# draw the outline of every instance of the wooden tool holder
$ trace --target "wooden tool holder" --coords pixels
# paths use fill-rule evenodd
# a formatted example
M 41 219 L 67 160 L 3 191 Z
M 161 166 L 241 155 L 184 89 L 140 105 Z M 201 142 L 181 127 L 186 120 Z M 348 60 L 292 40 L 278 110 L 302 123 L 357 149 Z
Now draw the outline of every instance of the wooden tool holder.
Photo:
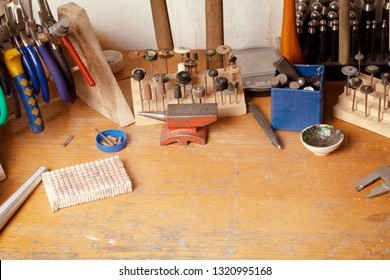
M 7 177 L 5 172 L 3 168 L 2 167 L 1 162 L 0 165 L 0 181 L 2 181 L 6 179 Z
M 359 87 L 356 91 L 354 106 L 354 110 L 352 110 L 354 91 L 355 90 L 349 87 L 349 93 L 347 93 L 347 87 L 344 85 L 344 91 L 338 98 L 338 103 L 333 108 L 333 116 L 337 118 L 374 132 L 387 137 L 390 138 L 390 109 L 387 105 L 388 101 L 390 101 L 390 96 L 388 93 L 390 89 L 390 84 L 386 88 L 386 109 L 384 109 L 384 98 L 385 88 L 380 79 L 373 77 L 372 88 L 373 86 L 374 91 L 367 95 L 367 117 L 365 112 L 366 106 L 366 94 L 362 93 Z M 371 76 L 360 73 L 355 77 L 363 79 L 362 85 L 371 85 Z M 381 98 L 380 109 L 379 111 L 379 101 Z
M 191 80 L 190 85 L 201 84 L 206 87 L 206 82 L 207 84 L 206 96 L 201 99 L 202 103 L 218 103 L 218 117 L 223 117 L 245 115 L 247 111 L 240 73 L 236 73 L 234 79 L 239 82 L 238 84 L 237 91 L 232 93 L 231 95 L 226 91 L 222 92 L 224 102 L 222 104 L 221 92 L 217 92 L 213 95 L 213 79 L 207 75 L 209 70 L 196 72 L 192 70 Z M 141 82 L 141 91 L 143 90 L 144 83 L 150 83 L 152 90 L 152 100 L 150 100 L 150 109 L 148 101 L 143 100 L 144 105 L 142 109 L 141 94 L 142 94 L 139 89 L 139 82 L 131 78 L 131 85 L 135 119 L 135 125 L 146 125 L 162 123 L 164 122 L 139 115 L 138 113 L 142 111 L 165 111 L 168 104 L 178 104 L 178 100 L 174 98 L 174 87 L 176 83 L 176 73 L 169 74 L 169 81 L 165 83 L 166 95 L 164 99 L 164 104 L 162 97 L 155 93 L 155 88 L 157 88 L 157 82 L 153 80 L 150 74 L 146 73 L 146 77 Z M 182 93 L 183 97 L 179 100 L 181 104 L 188 104 L 193 102 L 191 94 L 189 91 L 184 91 L 183 86 L 182 87 Z M 224 77 L 228 79 L 228 81 L 232 81 L 232 74 L 222 68 L 221 69 L 217 69 L 219 74 L 218 77 Z M 194 96 L 194 103 L 200 103 L 200 100 Z
M 134 116 L 104 56 L 90 21 L 86 12 L 83 8 L 74 3 L 69 3 L 58 7 L 58 18 L 67 17 L 72 23 L 70 27 L 68 36 L 73 45 L 95 81 L 96 87 L 90 87 L 79 71 L 75 72 L 74 77 L 78 96 L 84 103 L 115 123 L 123 127 L 134 123 Z M 72 63 L 71 58 L 67 62 Z

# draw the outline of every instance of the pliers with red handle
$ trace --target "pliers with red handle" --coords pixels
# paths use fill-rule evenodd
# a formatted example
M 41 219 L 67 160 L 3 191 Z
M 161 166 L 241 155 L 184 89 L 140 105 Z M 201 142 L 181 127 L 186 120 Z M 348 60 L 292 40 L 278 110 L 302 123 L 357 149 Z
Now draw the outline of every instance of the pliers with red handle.
M 41 43 L 39 39 L 40 27 L 36 23 L 33 17 L 32 7 L 31 4 L 31 0 L 23 1 L 24 0 L 19 0 L 20 4 L 20 9 L 25 26 L 27 34 L 30 40 L 34 42 L 34 46 L 37 51 L 44 62 L 47 68 L 51 75 L 56 86 L 60 97 L 62 101 L 67 102 L 74 102 L 76 96 L 74 84 L 72 75 L 71 77 L 72 81 L 68 81 L 66 76 L 63 72 L 61 67 L 54 58 L 49 50 L 46 45 Z
M 61 21 L 57 22 L 54 18 L 52 14 L 49 6 L 46 0 L 37 0 L 40 8 L 39 15 L 41 21 L 41 25 L 44 27 L 44 31 L 50 34 L 53 40 L 59 37 L 61 38 L 62 42 L 65 46 L 69 52 L 79 69 L 82 74 L 88 83 L 91 87 L 95 86 L 95 82 L 85 65 L 77 53 L 77 52 L 70 41 L 66 34 L 70 25 L 62 24 L 61 25 Z M 57 31 L 59 30 L 63 31 L 60 33 Z

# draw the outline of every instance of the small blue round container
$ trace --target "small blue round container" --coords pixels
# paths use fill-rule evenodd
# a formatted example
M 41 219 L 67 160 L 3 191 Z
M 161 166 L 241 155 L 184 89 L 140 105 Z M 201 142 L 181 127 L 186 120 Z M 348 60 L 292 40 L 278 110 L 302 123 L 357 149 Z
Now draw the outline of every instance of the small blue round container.
M 116 138 L 122 137 L 121 138 L 121 142 L 113 146 L 107 146 L 103 145 L 100 143 L 103 139 L 103 137 L 99 134 L 97 134 L 96 139 L 96 145 L 99 150 L 103 152 L 110 153 L 116 152 L 120 151 L 126 147 L 127 143 L 127 138 L 126 133 L 120 130 L 110 129 L 112 130 L 107 130 L 100 132 L 105 136 L 106 136 L 110 135 Z

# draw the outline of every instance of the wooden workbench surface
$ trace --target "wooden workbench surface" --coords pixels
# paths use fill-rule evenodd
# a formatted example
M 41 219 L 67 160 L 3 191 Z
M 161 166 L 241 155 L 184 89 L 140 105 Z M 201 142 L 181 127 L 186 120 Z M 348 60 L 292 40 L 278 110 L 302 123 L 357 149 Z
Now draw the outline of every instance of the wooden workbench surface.
M 41 165 L 53 170 L 111 156 L 98 150 L 95 145 L 95 127 L 100 129 L 119 128 L 128 134 L 128 146 L 116 154 L 122 159 L 132 181 L 134 189 L 132 193 L 62 209 L 52 213 L 43 185 L 40 184 L 0 233 L 0 259 L 390 259 L 390 193 L 370 200 L 364 195 L 378 183 L 358 193 L 353 187 L 363 176 L 381 166 L 390 164 L 390 142 L 387 138 L 331 117 L 331 108 L 342 89 L 341 83 L 327 83 L 327 112 L 325 121 L 343 130 L 347 137 L 337 151 L 325 157 L 314 156 L 301 145 L 298 131 L 276 131 L 284 146 L 281 151 L 271 145 L 251 114 L 222 118 L 208 126 L 208 141 L 206 145 L 191 144 L 187 146 L 176 145 L 160 146 L 161 125 L 119 127 L 78 100 L 73 104 L 54 102 L 42 108 L 47 130 L 37 135 L 30 132 L 26 119 L 12 119 L 0 129 L 0 161 L 8 178 L 0 183 L 0 203 L 4 202 Z M 255 102 L 270 121 L 270 97 L 246 99 Z M 136 61 L 129 61 L 125 54 L 125 69 L 116 75 L 118 79 L 129 74 Z M 128 79 L 120 81 L 120 86 L 129 101 L 130 83 Z M 71 135 L 76 136 L 66 148 L 62 144 Z M 150 67 L 142 61 L 144 68 Z

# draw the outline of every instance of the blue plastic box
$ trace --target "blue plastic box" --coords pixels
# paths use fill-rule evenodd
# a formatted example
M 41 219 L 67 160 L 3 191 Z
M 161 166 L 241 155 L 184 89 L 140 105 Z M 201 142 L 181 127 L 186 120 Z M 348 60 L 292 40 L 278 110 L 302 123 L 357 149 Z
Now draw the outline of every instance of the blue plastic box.
M 320 75 L 320 85 L 319 90 L 313 91 L 300 89 L 296 90 L 288 88 L 271 88 L 271 125 L 274 129 L 281 130 L 285 130 L 300 131 L 309 126 L 315 124 L 323 123 L 325 96 L 325 80 L 324 75 L 325 69 L 324 65 L 299 65 L 295 65 L 295 67 L 302 77 Z

